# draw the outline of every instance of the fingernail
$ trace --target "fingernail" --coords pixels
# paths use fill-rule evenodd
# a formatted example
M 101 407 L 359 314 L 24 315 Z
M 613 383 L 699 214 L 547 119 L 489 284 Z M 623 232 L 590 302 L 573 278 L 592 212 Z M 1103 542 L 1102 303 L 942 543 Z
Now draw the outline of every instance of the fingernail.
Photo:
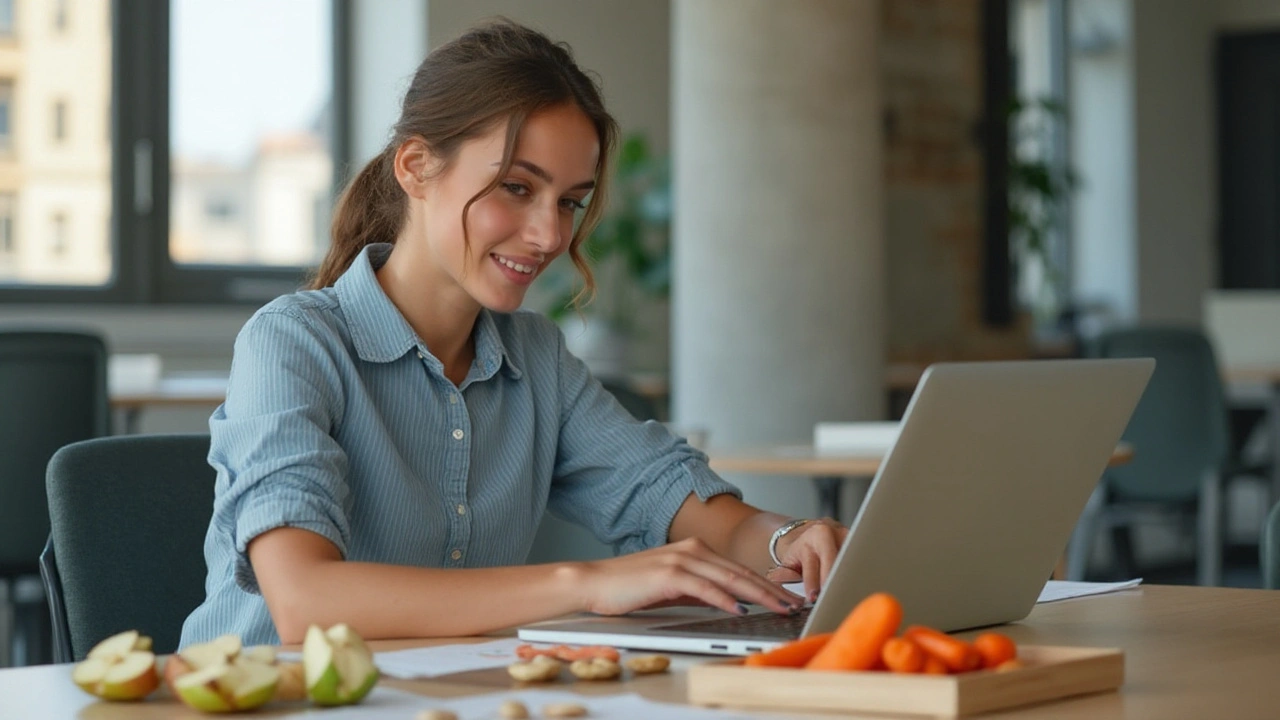
M 744 615 L 749 612 L 748 608 L 742 603 L 740 602 L 736 604 L 736 609 L 739 615 Z

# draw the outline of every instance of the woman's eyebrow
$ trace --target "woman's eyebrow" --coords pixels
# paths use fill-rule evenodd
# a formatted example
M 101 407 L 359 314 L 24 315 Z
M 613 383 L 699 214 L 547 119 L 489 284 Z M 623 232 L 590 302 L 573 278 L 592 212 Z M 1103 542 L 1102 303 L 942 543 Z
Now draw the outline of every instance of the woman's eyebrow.
M 535 164 L 526 160 L 514 160 L 511 165 L 521 167 L 549 184 L 554 182 L 553 178 L 546 170 Z M 585 189 L 588 190 L 594 188 L 595 184 L 594 180 L 588 180 L 579 183 L 568 189 L 572 190 Z M 494 163 L 494 167 L 500 167 L 501 163 Z

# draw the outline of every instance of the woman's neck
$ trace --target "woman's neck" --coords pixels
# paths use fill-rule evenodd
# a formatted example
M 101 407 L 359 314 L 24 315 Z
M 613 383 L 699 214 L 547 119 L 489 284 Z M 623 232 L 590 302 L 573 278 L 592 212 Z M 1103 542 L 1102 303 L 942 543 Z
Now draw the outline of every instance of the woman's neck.
M 429 263 L 414 257 L 409 247 L 395 249 L 376 274 L 381 287 L 431 353 L 444 364 L 447 378 L 459 385 L 467 374 L 474 356 L 473 330 L 481 308 L 469 295 L 446 276 L 425 278 L 422 269 L 431 267 Z

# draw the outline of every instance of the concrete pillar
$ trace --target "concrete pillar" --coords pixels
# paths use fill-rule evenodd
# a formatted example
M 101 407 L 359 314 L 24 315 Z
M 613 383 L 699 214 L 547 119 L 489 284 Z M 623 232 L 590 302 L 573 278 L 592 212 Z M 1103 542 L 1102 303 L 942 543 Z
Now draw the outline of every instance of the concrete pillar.
M 810 442 L 817 421 L 883 419 L 886 405 L 882 147 L 878 48 L 879 2 L 834 0 L 675 0 L 672 7 L 673 155 L 674 162 L 673 415 L 678 425 L 708 428 L 712 448 Z M 806 517 L 816 512 L 816 492 L 801 478 L 729 477 L 745 489 L 748 501 L 772 510 Z

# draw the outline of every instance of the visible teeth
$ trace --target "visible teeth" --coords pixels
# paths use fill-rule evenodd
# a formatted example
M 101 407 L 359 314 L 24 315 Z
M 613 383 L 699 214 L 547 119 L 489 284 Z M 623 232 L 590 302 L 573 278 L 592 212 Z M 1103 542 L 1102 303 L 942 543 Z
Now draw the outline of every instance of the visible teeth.
M 535 267 L 515 263 L 504 258 L 495 255 L 495 258 L 502 264 L 521 273 L 530 274 L 534 271 Z

